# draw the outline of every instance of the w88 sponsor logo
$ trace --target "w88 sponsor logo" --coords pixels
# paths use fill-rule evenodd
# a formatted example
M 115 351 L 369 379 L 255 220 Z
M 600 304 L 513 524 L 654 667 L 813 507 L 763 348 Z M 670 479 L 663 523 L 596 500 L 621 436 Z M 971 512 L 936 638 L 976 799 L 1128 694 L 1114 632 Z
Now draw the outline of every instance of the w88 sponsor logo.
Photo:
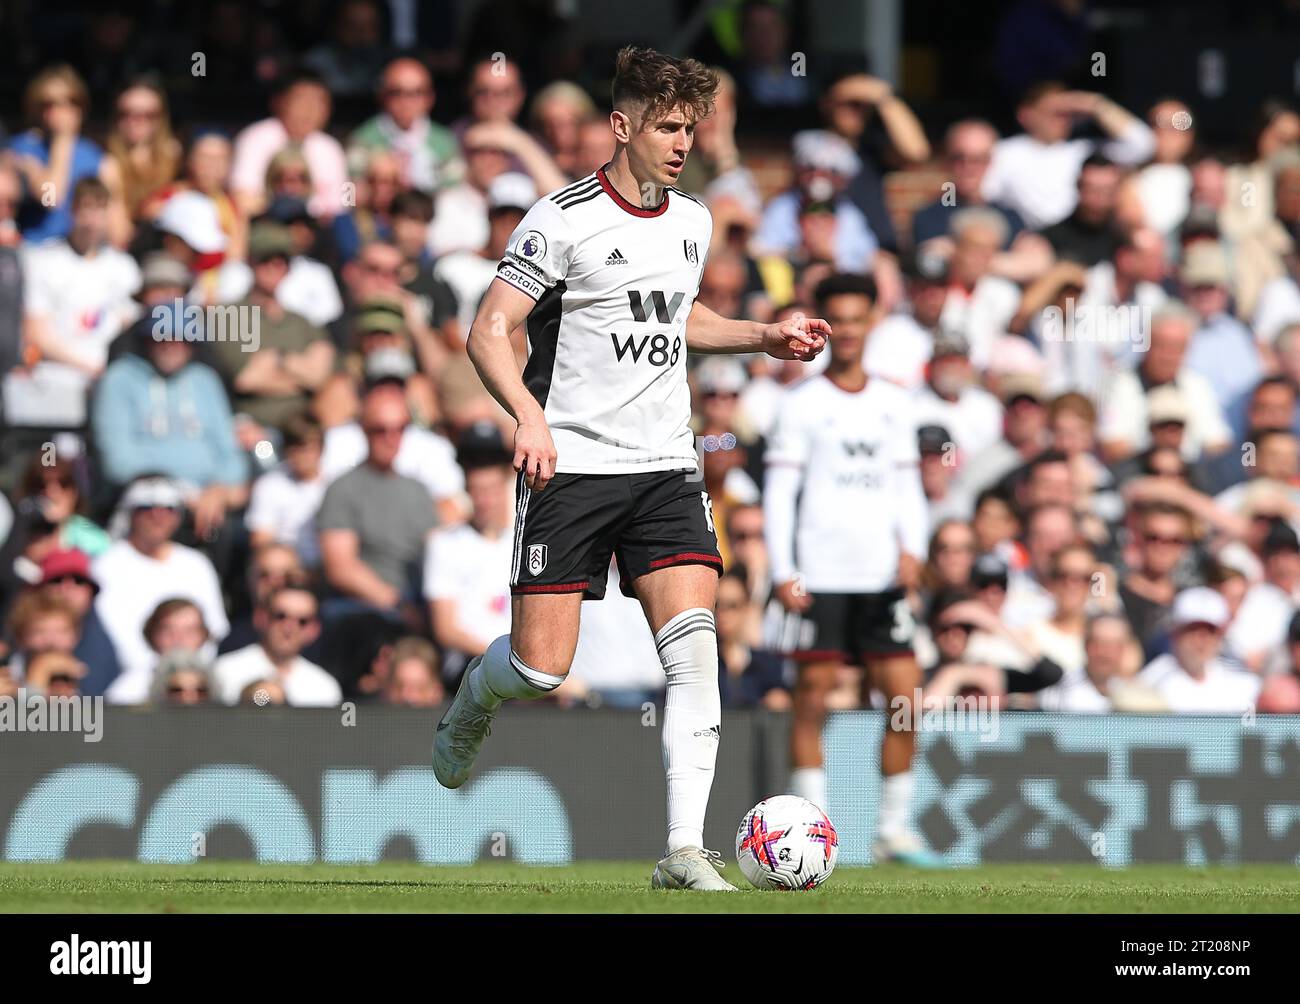
M 648 364 L 659 367 L 676 365 L 682 353 L 683 343 L 680 335 L 674 337 L 671 342 L 666 334 L 642 335 L 639 340 L 633 335 L 628 335 L 622 342 L 617 334 L 611 332 L 611 338 L 617 360 L 621 362 L 629 355 L 633 364 L 640 363 L 643 356 Z

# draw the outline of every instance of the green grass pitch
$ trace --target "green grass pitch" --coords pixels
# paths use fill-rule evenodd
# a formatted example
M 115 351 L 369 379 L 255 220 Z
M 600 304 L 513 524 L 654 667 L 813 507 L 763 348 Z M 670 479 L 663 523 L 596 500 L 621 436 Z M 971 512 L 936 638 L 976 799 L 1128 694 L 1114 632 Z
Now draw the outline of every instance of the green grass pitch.
M 745 887 L 739 895 L 654 891 L 648 888 L 651 862 L 587 862 L 566 867 L 542 868 L 491 861 L 468 867 L 436 867 L 399 863 L 359 866 L 204 862 L 184 865 L 76 861 L 54 864 L 0 863 L 0 912 L 260 912 L 724 913 L 983 913 L 996 912 L 1209 913 L 1300 912 L 1300 869 L 1284 865 L 1194 869 L 1171 866 L 1145 866 L 1112 871 L 1086 865 L 996 865 L 946 871 L 916 871 L 894 866 L 838 869 L 824 887 L 807 893 L 762 892 Z M 744 883 L 733 861 L 722 873 L 733 883 Z

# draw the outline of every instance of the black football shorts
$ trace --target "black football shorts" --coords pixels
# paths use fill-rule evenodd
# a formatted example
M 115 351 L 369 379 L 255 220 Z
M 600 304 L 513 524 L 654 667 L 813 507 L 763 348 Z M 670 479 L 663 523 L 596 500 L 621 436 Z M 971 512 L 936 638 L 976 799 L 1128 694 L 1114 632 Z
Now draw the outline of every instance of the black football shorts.
M 701 563 L 722 572 L 710 500 L 697 473 L 678 470 L 605 475 L 557 473 L 541 493 L 525 488 L 522 471 L 517 477 L 516 513 L 510 586 L 513 594 L 583 592 L 583 599 L 603 599 L 611 554 L 617 558 L 622 593 L 633 596 L 632 582 L 641 575 L 667 566 Z
M 800 663 L 835 661 L 858 664 L 873 657 L 884 657 L 911 652 L 915 625 L 904 591 L 896 588 L 874 593 L 846 593 L 810 592 L 811 606 L 801 613 L 786 611 L 775 598 L 771 602 L 768 621 L 771 645 Z

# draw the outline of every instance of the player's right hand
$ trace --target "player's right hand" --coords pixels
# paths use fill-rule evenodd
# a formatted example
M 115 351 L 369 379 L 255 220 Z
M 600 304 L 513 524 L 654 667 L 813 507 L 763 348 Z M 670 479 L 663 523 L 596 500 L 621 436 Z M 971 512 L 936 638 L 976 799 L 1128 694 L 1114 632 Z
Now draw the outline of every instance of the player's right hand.
M 527 422 L 518 424 L 515 435 L 515 452 L 513 464 L 515 470 L 524 472 L 525 486 L 534 491 L 541 492 L 555 475 L 556 452 L 549 430 L 544 422 L 536 423 Z
M 800 613 L 808 609 L 812 602 L 812 598 L 808 593 L 806 586 L 801 578 L 797 578 L 786 581 L 775 587 L 774 594 L 783 607 L 788 611 Z

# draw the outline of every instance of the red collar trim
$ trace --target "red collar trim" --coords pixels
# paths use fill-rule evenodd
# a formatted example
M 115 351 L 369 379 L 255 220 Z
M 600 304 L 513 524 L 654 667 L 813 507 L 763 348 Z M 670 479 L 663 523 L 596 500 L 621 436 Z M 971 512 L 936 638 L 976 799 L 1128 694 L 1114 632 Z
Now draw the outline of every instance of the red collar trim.
M 663 194 L 663 198 L 658 206 L 652 209 L 646 209 L 632 204 L 621 195 L 607 178 L 605 167 L 603 166 L 597 170 L 597 179 L 604 190 L 620 208 L 632 215 L 644 218 L 656 217 L 661 215 L 667 210 L 669 199 L 669 189 L 665 188 Z

